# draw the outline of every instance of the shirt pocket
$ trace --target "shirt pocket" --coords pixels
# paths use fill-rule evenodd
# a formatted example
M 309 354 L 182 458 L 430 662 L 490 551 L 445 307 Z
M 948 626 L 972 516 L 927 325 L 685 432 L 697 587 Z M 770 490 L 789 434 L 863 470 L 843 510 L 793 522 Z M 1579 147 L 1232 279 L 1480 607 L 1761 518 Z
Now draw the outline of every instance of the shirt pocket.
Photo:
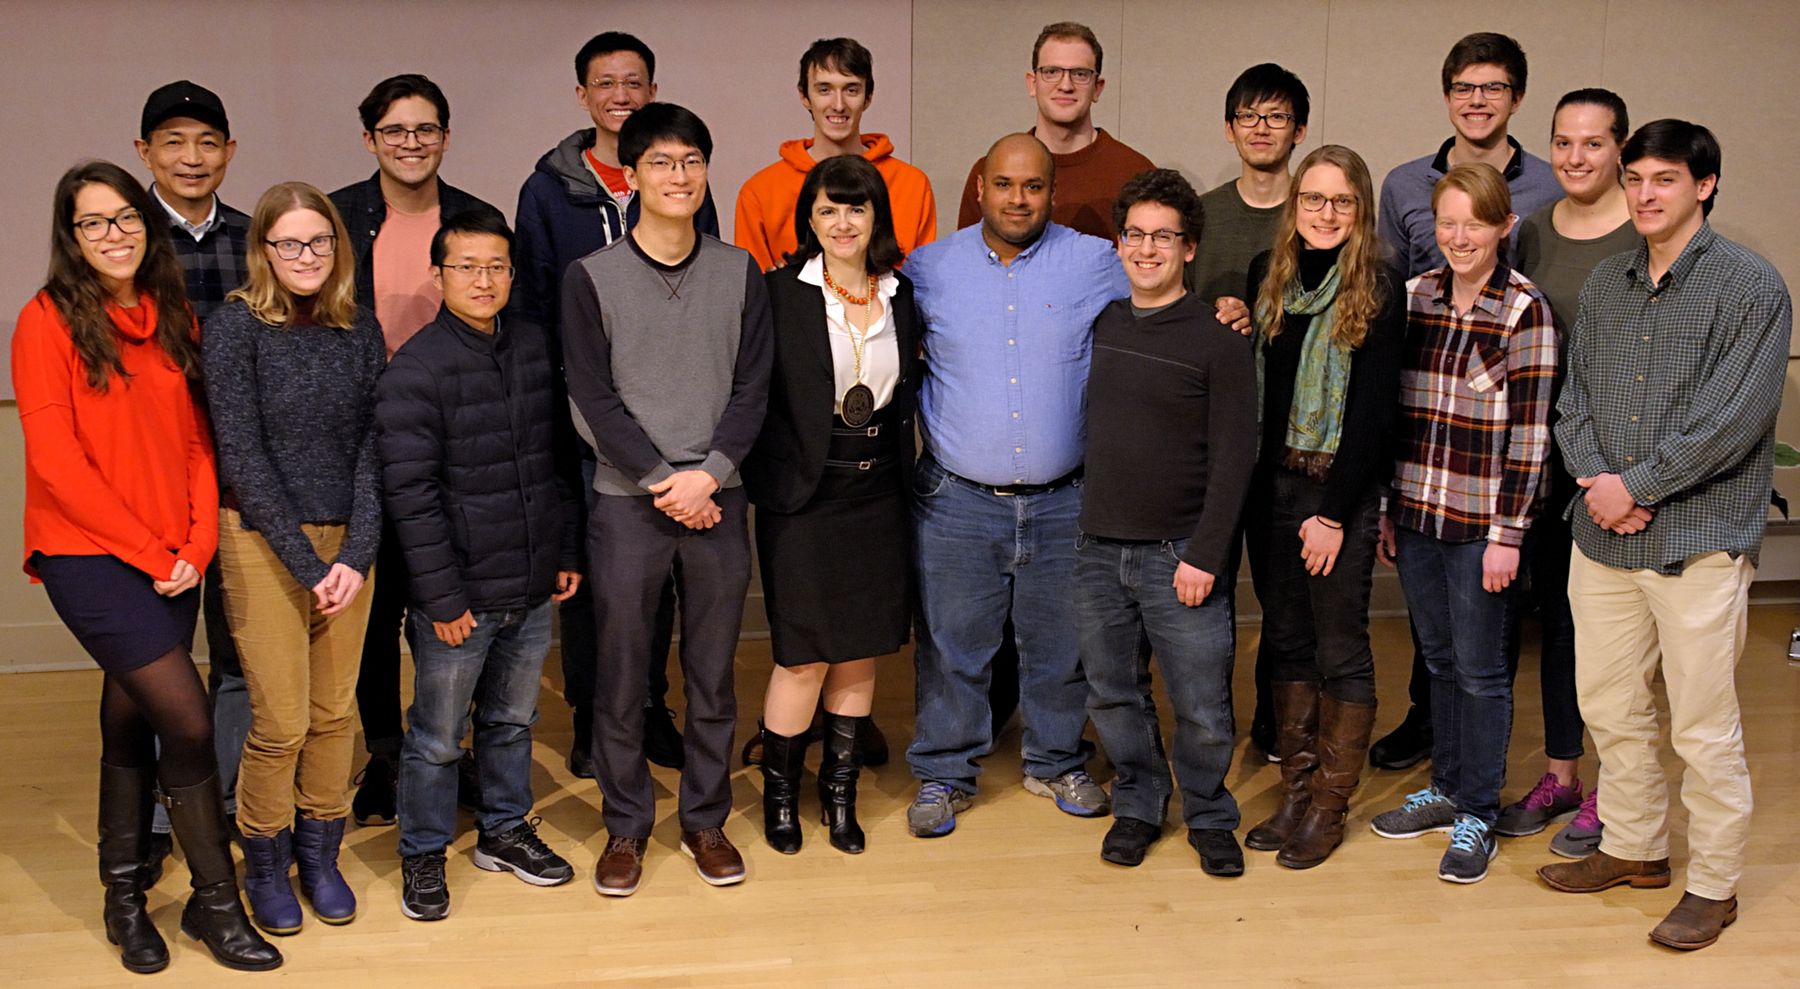
M 1478 343 L 1466 357 L 1465 380 L 1472 390 L 1484 396 L 1498 398 L 1504 397 L 1507 378 L 1506 354 L 1498 349 Z

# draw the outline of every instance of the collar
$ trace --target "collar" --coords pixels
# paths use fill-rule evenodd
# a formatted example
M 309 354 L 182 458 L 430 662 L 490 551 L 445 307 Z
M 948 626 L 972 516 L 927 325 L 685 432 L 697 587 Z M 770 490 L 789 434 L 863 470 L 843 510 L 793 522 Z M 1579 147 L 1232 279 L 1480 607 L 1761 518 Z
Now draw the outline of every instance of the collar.
M 799 281 L 820 288 L 825 295 L 828 307 L 834 303 L 840 306 L 845 305 L 835 292 L 825 290 L 823 275 L 823 255 L 814 256 L 803 263 L 796 277 Z M 877 295 L 885 302 L 891 298 L 897 290 L 898 280 L 897 275 L 890 271 L 877 277 Z
M 160 195 L 160 190 L 153 181 L 151 188 L 153 198 L 168 213 L 173 226 L 187 233 L 196 241 L 203 239 L 205 235 L 220 225 L 222 221 L 217 194 L 213 193 L 211 206 L 207 218 L 201 223 L 197 225 L 190 222 L 166 202 Z
M 979 222 L 972 226 L 975 242 L 989 264 L 1009 269 L 1024 261 L 1029 261 L 1053 235 L 1053 231 L 1059 229 L 1059 225 L 1053 222 L 1048 224 L 1033 243 L 1021 250 L 1015 257 L 1011 265 L 1002 264 L 997 253 L 988 244 L 983 233 L 983 224 Z
M 1523 171 L 1523 148 L 1510 134 L 1506 139 L 1512 151 L 1507 165 L 1502 174 L 1509 183 L 1520 176 Z M 1444 141 L 1432 162 L 1431 168 L 1440 175 L 1449 171 L 1448 156 L 1454 145 L 1456 139 L 1454 136 Z
M 1648 243 L 1644 240 L 1639 246 L 1627 271 L 1627 278 L 1644 288 L 1653 295 L 1670 288 L 1679 288 L 1704 254 L 1718 238 L 1708 220 L 1703 219 L 1702 226 L 1697 230 L 1676 260 L 1666 272 L 1660 284 L 1653 282 L 1648 271 Z
M 694 245 L 687 256 L 673 265 L 666 264 L 649 255 L 639 244 L 634 236 L 628 232 L 624 239 L 639 259 L 656 271 L 666 274 L 673 274 L 681 271 L 691 265 L 700 252 L 705 235 L 696 233 Z
M 1475 301 L 1475 308 L 1480 309 L 1492 316 L 1497 316 L 1501 313 L 1505 299 L 1505 292 L 1510 280 L 1511 269 L 1502 261 L 1497 266 Z M 1446 309 L 1453 308 L 1453 270 L 1448 265 L 1438 270 L 1439 280 L 1437 290 L 1433 296 L 1434 302 Z

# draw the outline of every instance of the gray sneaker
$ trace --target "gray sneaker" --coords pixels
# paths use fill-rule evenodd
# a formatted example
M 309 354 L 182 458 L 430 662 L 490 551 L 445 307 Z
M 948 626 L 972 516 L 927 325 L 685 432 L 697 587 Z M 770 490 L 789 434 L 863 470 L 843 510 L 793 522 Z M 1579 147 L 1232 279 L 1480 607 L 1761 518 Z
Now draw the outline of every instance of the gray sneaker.
M 1450 831 L 1456 826 L 1457 817 L 1454 806 L 1448 798 L 1431 788 L 1408 794 L 1402 807 L 1376 815 L 1371 822 L 1371 829 L 1380 836 L 1397 839 L 1414 838 L 1428 833 Z
M 1597 815 L 1597 785 L 1584 800 L 1574 818 L 1554 836 L 1549 845 L 1551 851 L 1564 858 L 1581 859 L 1593 854 L 1598 849 L 1603 833 L 1603 826 Z
M 1442 880 L 1462 884 L 1471 884 L 1487 877 L 1489 864 L 1498 854 L 1497 838 L 1488 825 L 1471 815 L 1459 814 L 1456 818 L 1449 846 L 1441 859 L 1438 876 Z
M 1033 794 L 1053 799 L 1059 809 L 1068 814 L 1079 817 L 1095 817 L 1109 814 L 1110 802 L 1107 792 L 1083 770 L 1076 769 L 1055 778 L 1041 779 L 1027 775 L 1023 782 L 1024 789 Z
M 947 835 L 956 828 L 956 813 L 968 809 L 972 802 L 972 797 L 945 783 L 934 781 L 924 781 L 907 813 L 909 831 L 915 836 L 925 838 Z

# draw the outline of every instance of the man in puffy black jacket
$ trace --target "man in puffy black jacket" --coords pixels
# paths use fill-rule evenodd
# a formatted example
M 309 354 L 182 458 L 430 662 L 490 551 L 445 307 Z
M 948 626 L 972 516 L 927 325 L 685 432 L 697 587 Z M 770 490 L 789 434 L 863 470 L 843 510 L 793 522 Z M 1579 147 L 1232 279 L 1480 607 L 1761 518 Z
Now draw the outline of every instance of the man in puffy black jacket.
M 469 211 L 444 221 L 431 243 L 431 268 L 445 300 L 439 315 L 397 350 L 378 386 L 377 418 L 385 503 L 412 575 L 407 630 L 416 669 L 415 693 L 402 750 L 399 798 L 404 914 L 416 920 L 436 920 L 449 914 L 444 855 L 455 829 L 458 744 L 471 703 L 482 797 L 474 862 L 482 870 L 511 872 L 532 885 L 559 885 L 574 877 L 570 865 L 544 845 L 527 819 L 532 808 L 530 726 L 536 721 L 539 678 L 551 639 L 551 601 L 568 599 L 579 584 L 577 508 L 572 491 L 557 470 L 552 440 L 553 366 L 548 335 L 539 327 L 509 316 L 500 320 L 512 286 L 512 235 L 503 218 L 489 211 Z

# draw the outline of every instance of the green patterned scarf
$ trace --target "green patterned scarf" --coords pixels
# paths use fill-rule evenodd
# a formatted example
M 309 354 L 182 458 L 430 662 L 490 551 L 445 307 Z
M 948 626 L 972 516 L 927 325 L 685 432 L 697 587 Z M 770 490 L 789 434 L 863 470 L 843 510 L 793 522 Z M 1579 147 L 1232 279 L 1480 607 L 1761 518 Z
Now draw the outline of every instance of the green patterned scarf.
M 1305 292 L 1296 274 L 1283 292 L 1282 307 L 1284 314 L 1313 316 L 1303 342 L 1286 433 L 1284 465 L 1301 470 L 1323 482 L 1341 440 L 1342 419 L 1353 354 L 1333 341 L 1337 296 L 1340 284 L 1340 269 L 1334 264 L 1318 288 Z M 1259 316 L 1255 349 L 1259 391 L 1259 445 L 1261 422 L 1261 396 L 1264 391 L 1264 349 L 1269 318 Z

